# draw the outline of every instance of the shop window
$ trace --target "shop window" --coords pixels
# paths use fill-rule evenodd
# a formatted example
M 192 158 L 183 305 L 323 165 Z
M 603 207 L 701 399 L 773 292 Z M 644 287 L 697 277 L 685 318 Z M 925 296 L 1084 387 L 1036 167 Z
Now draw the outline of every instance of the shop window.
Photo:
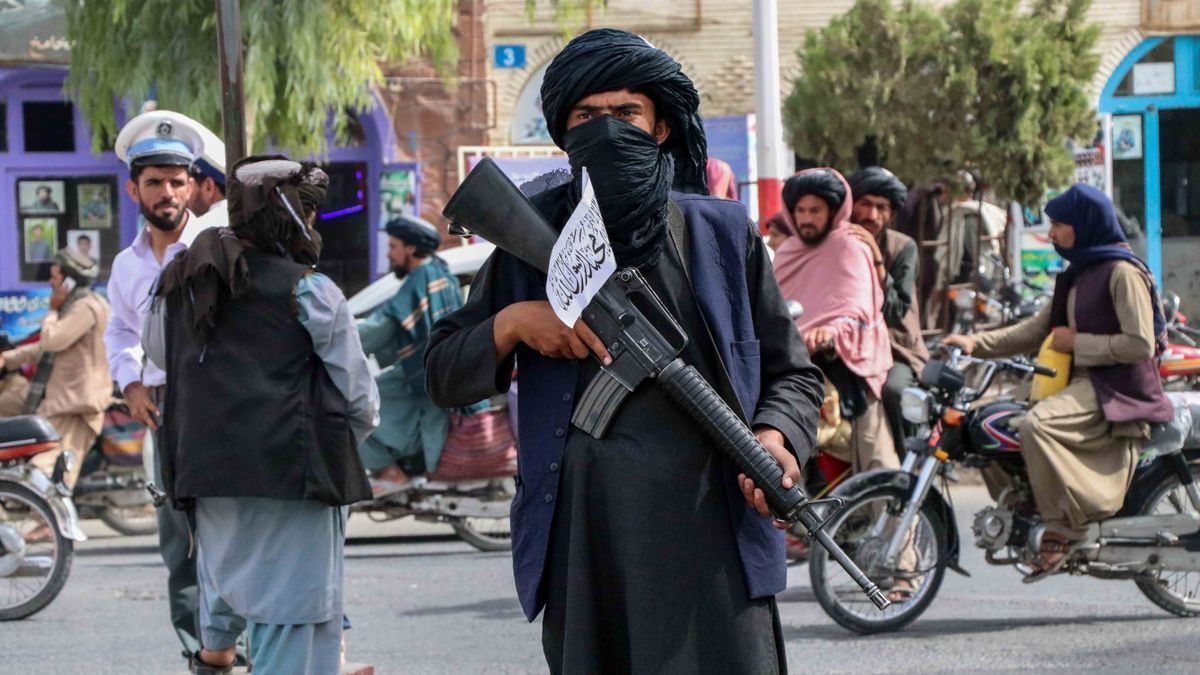
M 1171 95 L 1176 92 L 1175 75 L 1175 38 L 1171 37 L 1164 40 L 1139 60 L 1123 78 L 1114 93 L 1117 96 Z
M 73 105 L 68 102 L 23 102 L 22 113 L 24 129 L 24 148 L 26 152 L 75 152 L 75 117 Z

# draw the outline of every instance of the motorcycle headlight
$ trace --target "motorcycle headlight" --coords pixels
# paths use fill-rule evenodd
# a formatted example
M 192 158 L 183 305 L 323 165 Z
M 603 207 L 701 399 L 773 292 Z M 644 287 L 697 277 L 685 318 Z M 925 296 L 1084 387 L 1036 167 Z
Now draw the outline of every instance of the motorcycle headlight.
M 968 289 L 957 289 L 953 296 L 954 303 L 957 309 L 961 311 L 970 311 L 974 309 L 977 297 L 976 291 Z
M 912 387 L 903 390 L 901 400 L 901 409 L 902 417 L 908 422 L 914 424 L 923 424 L 928 422 L 931 403 L 931 395 L 923 389 Z

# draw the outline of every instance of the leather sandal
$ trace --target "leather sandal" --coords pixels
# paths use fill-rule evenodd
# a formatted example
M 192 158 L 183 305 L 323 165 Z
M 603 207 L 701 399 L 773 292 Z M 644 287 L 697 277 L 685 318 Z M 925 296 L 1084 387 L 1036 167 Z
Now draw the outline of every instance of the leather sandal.
M 192 653 L 189 659 L 189 672 L 198 675 L 226 675 L 232 673 L 233 668 L 233 664 L 226 666 L 221 666 L 211 665 L 201 660 L 199 651 Z
M 1070 540 L 1058 535 L 1048 535 L 1042 540 L 1039 559 L 1034 563 L 1035 567 L 1034 571 L 1022 578 L 1023 583 L 1034 583 L 1059 572 L 1084 542 Z M 1048 553 L 1061 555 L 1054 563 L 1047 562 L 1044 556 Z

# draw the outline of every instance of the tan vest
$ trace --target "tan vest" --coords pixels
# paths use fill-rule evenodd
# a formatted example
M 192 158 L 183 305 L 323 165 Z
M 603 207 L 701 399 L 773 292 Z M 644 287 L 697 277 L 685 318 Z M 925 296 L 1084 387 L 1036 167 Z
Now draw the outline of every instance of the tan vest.
M 908 363 L 918 377 L 930 356 L 922 338 L 918 312 L 919 300 L 916 296 L 916 288 L 911 288 L 913 300 L 899 327 L 888 326 L 894 359 Z M 889 228 L 884 231 L 883 249 L 886 261 L 889 266 L 912 240 L 909 236 Z

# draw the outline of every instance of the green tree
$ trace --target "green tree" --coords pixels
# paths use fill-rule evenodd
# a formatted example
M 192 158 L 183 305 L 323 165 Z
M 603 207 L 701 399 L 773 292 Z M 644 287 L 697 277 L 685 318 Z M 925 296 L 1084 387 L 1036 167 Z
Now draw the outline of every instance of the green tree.
M 785 104 L 784 121 L 792 143 L 799 153 L 847 170 L 855 168 L 858 147 L 871 140 L 887 166 L 909 182 L 926 182 L 961 167 L 976 167 L 1004 195 L 1026 202 L 1038 202 L 1046 189 L 1069 183 L 1073 165 L 1068 141 L 1089 138 L 1094 132 L 1094 114 L 1085 91 L 1098 63 L 1093 50 L 1100 29 L 1086 24 L 1085 15 L 1091 0 L 1037 0 L 1028 12 L 1020 11 L 1019 0 L 961 0 L 938 11 L 923 2 L 908 0 L 897 9 L 887 0 L 859 0 L 848 13 L 833 20 L 826 28 L 809 33 L 798 52 L 803 70 Z
M 299 155 L 326 151 L 326 131 L 331 115 L 336 138 L 346 139 L 351 113 L 366 110 L 371 105 L 371 90 L 383 80 L 380 63 L 395 63 L 426 54 L 444 71 L 457 60 L 455 29 L 457 2 L 445 0 L 242 0 L 246 119 L 252 147 L 261 150 L 269 139 L 278 148 Z M 68 0 L 64 3 L 72 49 L 67 91 L 94 128 L 94 150 L 118 131 L 113 102 L 124 101 L 130 112 L 153 92 L 161 108 L 182 111 L 215 130 L 221 130 L 221 94 L 215 9 L 213 0 L 108 0 L 104 2 Z

